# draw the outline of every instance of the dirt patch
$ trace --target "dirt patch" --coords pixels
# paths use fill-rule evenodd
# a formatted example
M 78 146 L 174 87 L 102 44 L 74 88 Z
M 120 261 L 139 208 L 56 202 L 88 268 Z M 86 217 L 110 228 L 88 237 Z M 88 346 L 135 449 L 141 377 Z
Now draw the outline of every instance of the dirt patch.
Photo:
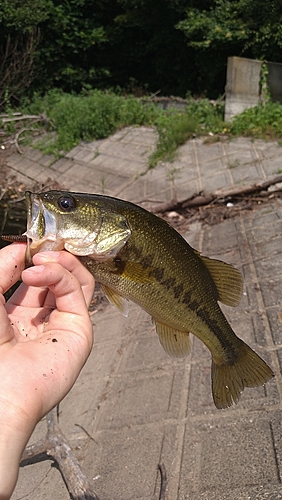
M 209 205 L 186 209 L 182 209 L 164 213 L 159 215 L 164 219 L 181 234 L 187 232 L 191 223 L 199 221 L 203 224 L 211 226 L 232 218 L 247 212 L 253 212 L 260 209 L 264 205 L 268 205 L 274 201 L 281 202 L 282 194 L 281 190 L 274 193 L 270 193 L 266 196 L 242 197 L 240 199 L 226 200 L 221 203 L 213 203 Z
M 275 192 L 268 192 L 261 195 L 257 195 L 243 196 L 225 199 L 220 202 L 211 203 L 207 205 L 191 208 L 182 209 L 166 212 L 160 215 L 179 232 L 183 234 L 189 229 L 189 224 L 198 221 L 204 224 L 211 225 L 219 224 L 225 220 L 236 217 L 241 214 L 260 209 L 264 205 L 268 205 L 274 201 L 280 204 L 282 203 L 282 191 L 279 190 Z

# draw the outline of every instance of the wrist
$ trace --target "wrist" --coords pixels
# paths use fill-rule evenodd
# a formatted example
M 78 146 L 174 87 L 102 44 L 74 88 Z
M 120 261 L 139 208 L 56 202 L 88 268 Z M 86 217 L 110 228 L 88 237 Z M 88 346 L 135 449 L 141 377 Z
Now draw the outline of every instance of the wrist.
M 25 447 L 36 424 L 29 421 L 27 415 L 21 415 L 15 414 L 13 415 L 11 411 L 8 412 L 0 407 L 0 500 L 8 500 L 12 494 L 17 481 L 19 469 L 20 460 Z

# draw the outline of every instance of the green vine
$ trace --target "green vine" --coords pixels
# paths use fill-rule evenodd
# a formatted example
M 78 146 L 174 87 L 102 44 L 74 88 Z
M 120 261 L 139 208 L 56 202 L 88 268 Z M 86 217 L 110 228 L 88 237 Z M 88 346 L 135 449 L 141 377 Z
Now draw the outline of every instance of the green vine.
M 269 73 L 266 61 L 263 61 L 261 66 L 260 79 L 260 83 L 259 81 L 260 87 L 260 94 L 261 102 L 264 104 L 271 101 L 270 88 L 269 90 L 268 79 L 268 73 Z

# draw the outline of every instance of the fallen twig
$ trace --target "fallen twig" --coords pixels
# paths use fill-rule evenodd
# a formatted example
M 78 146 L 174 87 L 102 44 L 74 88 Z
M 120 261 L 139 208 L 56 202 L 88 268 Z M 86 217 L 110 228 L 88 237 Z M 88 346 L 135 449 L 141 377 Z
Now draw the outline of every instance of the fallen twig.
M 65 436 L 59 427 L 57 418 L 56 407 L 52 411 L 47 414 L 47 433 L 45 439 L 41 440 L 25 449 L 22 457 L 22 461 L 31 459 L 40 454 L 47 453 L 45 454 L 53 458 L 56 462 L 62 475 L 69 492 L 71 498 L 75 498 L 77 500 L 99 500 L 99 499 L 92 489 L 89 481 L 82 469 L 74 453 L 69 445 Z
M 42 119 L 42 116 L 40 115 L 18 115 L 20 116 L 7 117 L 1 118 L 3 123 L 7 123 L 12 122 L 29 119 Z
M 18 143 L 19 139 L 19 137 L 22 133 L 26 131 L 30 131 L 34 130 L 34 129 L 30 127 L 27 127 L 20 130 L 20 131 L 16 133 L 14 139 L 14 143 L 19 154 L 23 154 L 22 150 L 20 148 Z M 33 123 L 35 123 L 34 121 Z
M 158 468 L 160 472 L 161 478 L 161 485 L 160 489 L 159 500 L 164 500 L 165 498 L 165 494 L 167 482 L 167 478 L 166 471 L 164 464 L 158 464 Z
M 248 185 L 240 187 L 238 187 L 230 189 L 223 189 L 215 191 L 214 195 L 217 197 L 230 197 L 238 195 L 249 194 L 259 192 L 265 190 L 272 185 L 278 184 L 278 183 L 282 182 L 282 174 L 277 176 L 276 176 L 267 180 L 262 181 L 252 185 Z
M 180 201 L 174 199 L 167 202 L 152 206 L 150 210 L 154 213 L 163 213 L 184 208 L 189 208 L 202 206 L 217 202 L 224 199 L 256 193 L 267 190 L 271 186 L 282 182 L 282 174 L 275 177 L 252 185 L 241 186 L 233 188 L 223 189 L 218 190 L 213 193 L 206 193 L 202 192 Z
M 11 134 L 1 141 L 1 148 L 4 149 L 14 144 L 19 154 L 24 154 L 19 145 L 19 138 L 22 133 L 28 131 L 32 131 L 34 136 L 36 131 L 38 135 L 39 134 L 44 132 L 44 130 L 40 130 L 34 126 L 36 123 L 41 122 L 46 123 L 55 129 L 53 122 L 47 117 L 45 113 L 43 113 L 39 115 L 22 115 L 22 114 L 15 116 L 10 117 L 10 116 L 2 118 L 0 115 L 0 120 L 3 124 L 11 122 L 17 122 L 14 127 L 20 128 L 22 120 L 30 120 L 29 126 L 21 128 L 21 129 L 11 135 Z M 2 134 L 2 137 L 5 137 L 5 129 Z
M 6 113 L 2 114 L 0 114 L 0 119 L 9 117 L 10 115 Z M 10 114 L 13 116 L 20 116 L 21 114 L 21 112 L 14 112 Z

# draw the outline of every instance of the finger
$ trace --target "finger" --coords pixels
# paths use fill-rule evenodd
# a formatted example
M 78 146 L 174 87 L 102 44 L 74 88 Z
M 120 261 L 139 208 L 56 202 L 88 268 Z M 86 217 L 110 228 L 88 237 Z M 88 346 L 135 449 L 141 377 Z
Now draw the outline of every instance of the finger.
M 5 247 L 0 250 L 0 293 L 4 293 L 12 287 L 21 277 L 21 273 L 25 266 L 25 257 L 26 243 L 14 243 Z
M 88 308 L 93 297 L 95 281 L 93 276 L 86 268 L 77 257 L 66 251 L 61 251 L 59 252 L 43 252 L 36 254 L 33 258 L 34 264 L 43 264 L 46 262 L 56 262 L 60 264 L 69 271 L 78 279 L 81 285 Z
M 8 317 L 5 305 L 5 301 L 3 296 L 1 294 L 0 297 L 0 346 L 1 346 L 6 343 L 11 341 L 14 337 L 14 330 L 12 325 Z
M 35 308 L 41 307 L 45 305 L 46 299 L 49 293 L 49 289 L 46 287 L 35 287 L 29 286 L 22 282 L 20 285 L 7 302 L 9 305 L 20 306 Z
M 54 294 L 58 311 L 74 314 L 81 316 L 88 315 L 88 310 L 79 280 L 69 271 L 59 264 L 54 262 L 47 262 L 43 265 L 36 265 L 23 271 L 22 278 L 26 285 L 38 287 L 48 287 L 50 291 Z

